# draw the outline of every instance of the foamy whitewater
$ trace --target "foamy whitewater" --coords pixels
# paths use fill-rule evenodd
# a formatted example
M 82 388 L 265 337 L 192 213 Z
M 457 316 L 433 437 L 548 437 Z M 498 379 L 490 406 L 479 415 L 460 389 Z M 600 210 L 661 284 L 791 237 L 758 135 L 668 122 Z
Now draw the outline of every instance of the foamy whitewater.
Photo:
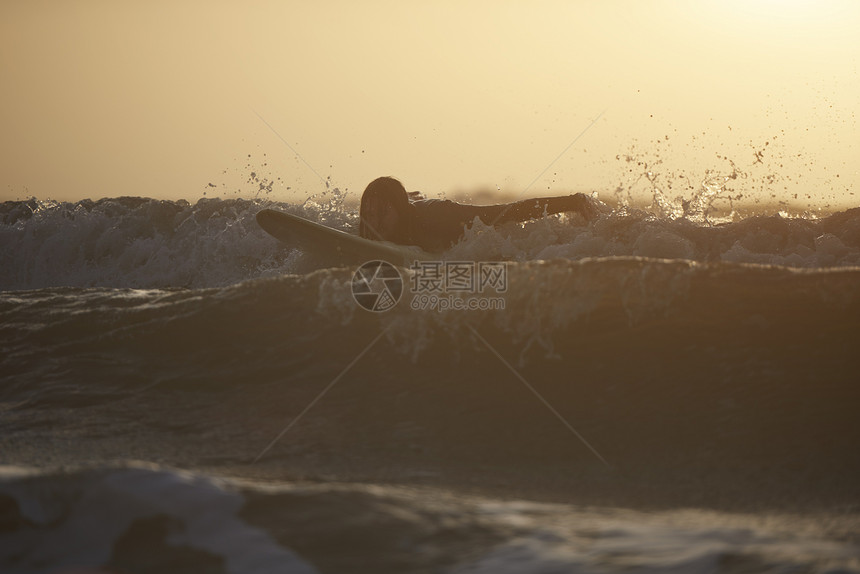
M 590 223 L 570 214 L 495 229 L 476 223 L 439 261 L 506 263 L 502 308 L 463 310 L 417 309 L 411 282 L 418 270 L 401 268 L 405 293 L 395 308 L 376 314 L 359 307 L 351 292 L 354 268 L 333 268 L 264 234 L 253 218 L 261 208 L 279 209 L 355 234 L 357 214 L 335 189 L 328 201 L 295 205 L 259 199 L 168 201 L 126 197 L 71 203 L 31 200 L 0 204 L 0 572 L 535 572 L 860 572 L 860 208 L 819 215 L 714 215 L 704 195 L 688 203 L 657 201 L 651 211 L 621 207 Z M 450 295 L 463 301 L 483 295 L 459 292 Z
M 253 217 L 261 208 L 281 209 L 344 231 L 357 233 L 357 213 L 344 207 L 342 196 L 324 204 L 309 202 L 301 206 L 258 200 L 202 199 L 197 204 L 127 197 L 70 203 L 30 200 L 0 205 L 1 289 L 6 290 L 40 289 L 45 287 L 186 288 L 221 287 L 260 277 L 270 277 L 313 267 L 313 262 L 300 263 L 301 255 L 281 246 L 258 227 Z M 443 255 L 445 259 L 522 261 L 611 257 L 639 257 L 707 262 L 742 263 L 800 268 L 860 267 L 860 211 L 853 209 L 818 219 L 777 215 L 747 217 L 736 222 L 713 225 L 693 222 L 698 218 L 679 217 L 678 206 L 667 206 L 663 215 L 626 208 L 585 227 L 577 217 L 556 216 L 518 226 L 513 225 L 497 230 L 478 224 L 472 228 L 465 241 Z

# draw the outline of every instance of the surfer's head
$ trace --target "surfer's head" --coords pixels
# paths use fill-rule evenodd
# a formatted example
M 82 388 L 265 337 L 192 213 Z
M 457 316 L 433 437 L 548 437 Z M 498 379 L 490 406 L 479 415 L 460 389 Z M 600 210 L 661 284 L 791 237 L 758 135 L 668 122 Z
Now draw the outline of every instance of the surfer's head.
M 360 208 L 360 227 L 359 232 L 362 237 L 377 240 L 385 240 L 403 244 L 408 243 L 408 228 L 409 200 L 404 186 L 396 179 L 389 177 L 380 177 L 370 183 L 365 190 L 362 196 Z

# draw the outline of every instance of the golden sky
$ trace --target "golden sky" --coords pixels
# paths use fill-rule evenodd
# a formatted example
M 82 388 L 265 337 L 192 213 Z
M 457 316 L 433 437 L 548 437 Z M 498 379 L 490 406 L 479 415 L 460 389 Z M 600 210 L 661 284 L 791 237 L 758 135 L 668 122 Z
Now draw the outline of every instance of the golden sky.
M 857 205 L 860 192 L 860 71 L 860 3 L 849 0 L 762 0 L 471 2 L 340 1 L 296 2 L 215 2 L 11 1 L 0 3 L 0 200 L 32 197 L 68 200 L 126 195 L 179 198 L 254 196 L 259 187 L 249 174 L 275 181 L 270 198 L 289 201 L 324 190 L 320 176 L 356 195 L 378 175 L 393 175 L 430 195 L 482 188 L 545 195 L 587 190 L 611 200 L 618 187 L 649 192 L 639 176 L 650 170 L 656 185 L 671 195 L 686 193 L 709 174 L 730 175 L 733 165 L 745 175 L 732 183 L 748 199 L 792 201 L 810 207 Z

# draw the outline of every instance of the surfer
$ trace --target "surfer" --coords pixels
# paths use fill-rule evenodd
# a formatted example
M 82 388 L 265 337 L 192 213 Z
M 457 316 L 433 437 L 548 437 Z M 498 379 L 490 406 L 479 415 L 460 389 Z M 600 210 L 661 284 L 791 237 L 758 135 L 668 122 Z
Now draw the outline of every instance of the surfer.
M 363 193 L 360 206 L 360 235 L 367 239 L 384 240 L 403 245 L 416 245 L 427 251 L 441 251 L 450 247 L 462 238 L 465 228 L 473 223 L 477 216 L 484 224 L 492 226 L 509 222 L 520 222 L 562 212 L 578 212 L 589 222 L 600 214 L 599 202 L 581 193 L 568 196 L 526 199 L 512 203 L 484 206 L 477 206 L 457 203 L 449 200 L 423 199 L 418 192 L 407 193 L 400 181 L 390 177 L 380 177 L 371 182 Z

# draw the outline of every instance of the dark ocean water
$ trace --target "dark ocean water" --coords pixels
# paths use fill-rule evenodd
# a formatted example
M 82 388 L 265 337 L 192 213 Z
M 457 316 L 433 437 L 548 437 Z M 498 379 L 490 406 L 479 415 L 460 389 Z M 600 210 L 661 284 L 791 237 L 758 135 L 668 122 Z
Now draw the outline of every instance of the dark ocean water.
M 64 572 L 75 566 L 104 566 L 117 572 L 860 572 L 860 352 L 860 208 L 819 217 L 775 215 L 710 219 L 696 213 L 617 211 L 588 224 L 576 217 L 558 216 L 495 230 L 477 224 L 440 263 L 501 262 L 506 288 L 418 293 L 413 282 L 418 270 L 401 268 L 404 291 L 395 308 L 377 314 L 358 307 L 351 290 L 355 268 L 329 268 L 263 234 L 253 217 L 263 207 L 282 209 L 345 231 L 354 231 L 357 217 L 340 203 L 293 205 L 249 200 L 157 201 L 137 197 L 65 204 L 33 200 L 0 205 L 0 464 L 0 572 Z M 443 301 L 477 309 L 440 311 L 426 303 Z

